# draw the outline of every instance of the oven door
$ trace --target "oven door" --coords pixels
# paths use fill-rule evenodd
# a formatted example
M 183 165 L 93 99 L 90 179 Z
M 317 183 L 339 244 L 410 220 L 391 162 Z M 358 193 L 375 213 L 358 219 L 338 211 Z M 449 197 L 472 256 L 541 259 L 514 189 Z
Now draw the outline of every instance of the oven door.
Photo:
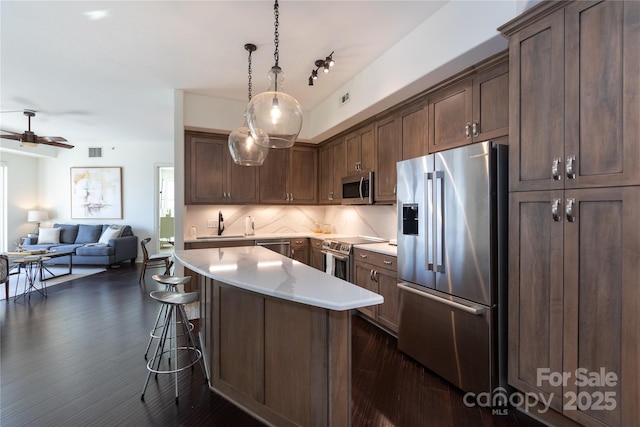
M 351 257 L 333 253 L 328 251 L 321 251 L 325 256 L 325 272 L 343 280 L 351 282 L 350 259 Z

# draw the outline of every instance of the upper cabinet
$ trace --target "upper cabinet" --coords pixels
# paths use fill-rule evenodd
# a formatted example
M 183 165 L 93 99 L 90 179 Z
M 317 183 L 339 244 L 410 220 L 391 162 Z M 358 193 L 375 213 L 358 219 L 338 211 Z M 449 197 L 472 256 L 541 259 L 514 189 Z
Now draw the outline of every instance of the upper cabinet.
M 347 174 L 352 175 L 373 170 L 374 166 L 375 144 L 374 125 L 366 125 L 349 134 L 345 137 L 347 166 Z
M 640 127 L 638 119 L 640 108 L 640 46 L 638 3 L 613 1 L 597 2 L 580 1 L 542 17 L 531 25 L 509 28 L 505 32 L 510 36 L 511 92 L 511 106 L 513 118 L 510 124 L 510 163 L 520 167 L 511 169 L 510 183 L 512 191 L 542 190 L 640 184 Z
M 185 204 L 258 203 L 258 169 L 236 165 L 232 160 L 228 150 L 228 139 L 224 136 L 194 132 L 185 132 Z
M 297 144 L 293 147 L 288 149 L 272 149 L 260 169 L 260 203 L 279 204 L 318 204 L 317 182 L 318 172 L 318 152 L 316 148 Z
M 401 151 L 402 147 L 400 123 L 400 114 L 394 113 L 377 121 L 375 125 L 375 153 L 376 165 L 374 177 L 374 190 L 375 194 L 374 199 L 377 203 L 392 202 L 396 202 L 396 162 L 401 160 L 402 155 Z
M 428 97 L 429 119 L 430 126 L 429 133 L 429 152 L 435 152 L 468 144 L 487 140 L 507 135 L 509 131 L 509 104 L 508 99 L 509 81 L 508 76 L 509 72 L 506 57 L 500 56 L 491 67 L 477 73 L 445 87 L 439 90 Z
M 422 156 L 428 154 L 428 131 L 429 127 L 428 116 L 428 107 L 425 101 L 417 105 L 411 105 L 403 109 L 400 114 L 402 138 L 402 160 L 405 160 Z
M 342 195 L 341 190 L 341 178 L 346 175 L 346 146 L 344 139 L 340 138 L 322 146 L 319 151 L 319 200 L 320 204 L 340 204 Z

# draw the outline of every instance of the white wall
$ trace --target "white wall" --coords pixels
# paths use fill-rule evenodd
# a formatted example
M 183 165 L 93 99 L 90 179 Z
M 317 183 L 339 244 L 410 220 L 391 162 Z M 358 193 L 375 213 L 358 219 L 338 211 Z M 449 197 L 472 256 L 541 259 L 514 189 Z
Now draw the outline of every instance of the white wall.
M 35 224 L 27 222 L 27 210 L 47 208 L 43 205 L 39 205 L 38 189 L 39 185 L 39 158 L 6 152 L 0 152 L 0 160 L 7 169 L 7 236 L 0 235 L 0 239 L 6 241 L 8 251 L 15 249 L 14 242 L 18 242 L 20 238 L 34 231 Z M 0 228 L 0 233 L 4 232 Z

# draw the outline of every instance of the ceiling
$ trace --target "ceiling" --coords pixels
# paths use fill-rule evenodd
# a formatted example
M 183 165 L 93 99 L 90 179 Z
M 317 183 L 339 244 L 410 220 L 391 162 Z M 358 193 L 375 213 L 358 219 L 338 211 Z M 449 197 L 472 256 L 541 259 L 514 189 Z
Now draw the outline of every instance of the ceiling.
M 173 110 L 174 88 L 224 99 L 247 100 L 247 53 L 243 47 L 246 42 L 259 46 L 252 59 L 253 95 L 268 89 L 266 74 L 274 62 L 274 18 L 272 1 L 13 1 L 1 0 L 0 6 L 0 126 L 4 129 L 20 132 L 26 129 L 27 120 L 20 111 L 31 108 L 37 112 L 30 125 L 37 135 L 62 136 L 75 146 L 95 146 L 114 142 L 157 142 L 173 138 Z M 304 110 L 311 111 L 444 5 L 447 1 L 294 1 L 280 0 L 280 65 L 286 73 L 285 91 L 298 99 Z M 319 77 L 314 86 L 307 85 L 315 60 L 329 55 L 333 50 L 336 64 L 331 73 Z M 241 125 L 241 118 L 229 128 Z

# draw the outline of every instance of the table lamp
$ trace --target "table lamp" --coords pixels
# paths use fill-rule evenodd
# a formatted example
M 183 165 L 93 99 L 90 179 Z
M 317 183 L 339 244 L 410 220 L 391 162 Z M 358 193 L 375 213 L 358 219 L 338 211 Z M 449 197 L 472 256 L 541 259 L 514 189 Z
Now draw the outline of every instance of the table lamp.
M 28 212 L 28 216 L 27 221 L 30 222 L 36 222 L 37 224 L 35 228 L 34 233 L 36 236 L 39 234 L 40 223 L 43 221 L 47 221 L 49 219 L 47 211 L 39 210 L 29 210 Z

